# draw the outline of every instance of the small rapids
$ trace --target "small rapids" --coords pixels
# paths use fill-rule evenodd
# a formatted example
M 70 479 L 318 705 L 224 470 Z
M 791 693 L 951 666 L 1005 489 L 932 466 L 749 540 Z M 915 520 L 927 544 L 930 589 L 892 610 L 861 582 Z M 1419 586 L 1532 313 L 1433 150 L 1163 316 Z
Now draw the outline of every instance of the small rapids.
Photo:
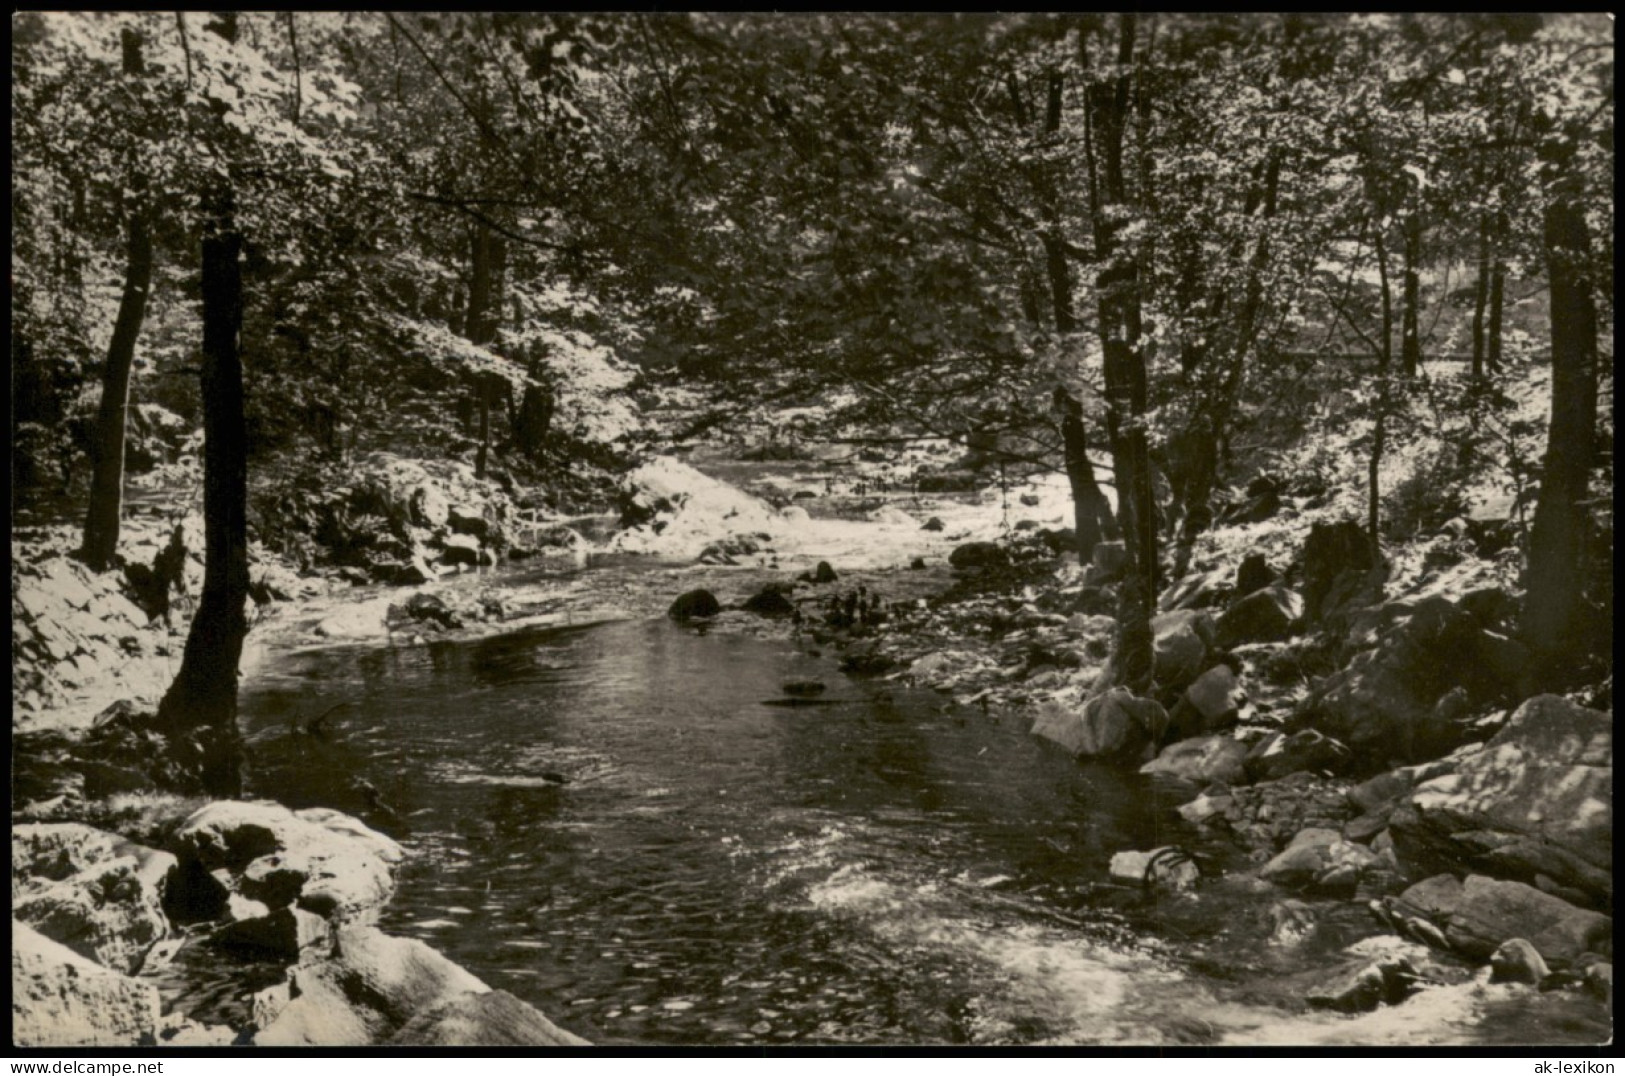
M 848 679 L 828 657 L 792 643 L 701 631 L 656 618 L 518 629 L 492 638 L 273 652 L 244 686 L 242 712 L 252 749 L 251 785 L 293 807 L 321 804 L 352 812 L 396 837 L 412 851 L 382 926 L 424 939 L 494 986 L 518 994 L 589 1040 L 611 1043 L 991 1043 L 1214 1044 L 1228 1042 L 1473 1042 L 1499 987 L 1441 987 L 1398 1009 L 1356 1018 L 1309 1012 L 1247 980 L 1185 959 L 1192 912 L 1165 931 L 1138 895 L 1111 887 L 1106 867 L 1114 851 L 1202 841 L 1149 779 L 1120 769 L 1082 766 L 1026 734 L 1024 721 L 890 682 Z M 290 720 L 338 702 L 350 703 L 329 739 L 291 733 Z M 827 684 L 819 707 L 775 706 L 785 682 L 813 680 Z M 1236 906 L 1217 902 L 1198 932 L 1222 939 Z

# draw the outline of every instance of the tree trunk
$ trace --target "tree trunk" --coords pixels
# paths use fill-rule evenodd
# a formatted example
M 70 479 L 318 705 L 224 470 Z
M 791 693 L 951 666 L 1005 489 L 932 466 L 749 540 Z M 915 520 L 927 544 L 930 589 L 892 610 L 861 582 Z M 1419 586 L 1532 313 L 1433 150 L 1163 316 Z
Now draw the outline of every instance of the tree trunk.
M 1109 503 L 1097 484 L 1092 463 L 1087 453 L 1088 445 L 1081 404 L 1063 389 L 1057 387 L 1054 396 L 1055 405 L 1062 415 L 1061 429 L 1065 455 L 1065 463 L 1074 505 L 1076 541 L 1080 564 L 1088 562 L 1097 543 L 1119 539 L 1120 534 Z
M 478 381 L 477 393 L 479 420 L 479 445 L 477 454 L 475 478 L 484 478 L 487 472 L 488 457 L 490 440 L 490 419 L 491 389 L 486 379 L 482 378 Z
M 1486 315 L 1489 297 L 1491 269 L 1490 246 L 1490 225 L 1487 216 L 1480 221 L 1477 266 L 1477 278 L 1474 301 L 1474 312 L 1472 324 L 1472 378 L 1476 381 L 1482 380 L 1485 374 L 1486 336 Z
M 514 423 L 516 445 L 531 462 L 539 462 L 546 442 L 555 408 L 555 399 L 551 388 L 545 385 L 533 383 L 525 387 Z
M 1381 335 L 1378 352 L 1378 393 L 1371 451 L 1368 468 L 1368 530 L 1373 549 L 1380 551 L 1380 468 L 1386 446 L 1386 424 L 1390 400 L 1389 375 L 1391 367 L 1393 318 L 1391 281 L 1388 270 L 1386 245 L 1378 224 L 1374 242 L 1380 285 L 1381 309 Z
M 1130 72 L 1134 59 L 1136 15 L 1123 13 L 1114 75 L 1088 86 L 1087 98 L 1092 157 L 1097 162 L 1099 211 L 1094 213 L 1096 255 L 1105 263 L 1097 278 L 1099 328 L 1103 349 L 1108 433 L 1111 441 L 1118 492 L 1118 511 L 1130 570 L 1119 591 L 1118 672 L 1127 688 L 1142 695 L 1150 689 L 1154 672 L 1150 613 L 1160 587 L 1155 506 L 1149 448 L 1144 422 L 1147 403 L 1147 369 L 1141 346 L 1141 301 L 1139 271 L 1132 252 L 1119 239 L 1130 205 L 1123 170 L 1123 141 L 1130 100 Z M 1080 48 L 1087 40 L 1080 32 Z
M 227 188 L 211 191 L 206 206 L 209 219 L 201 246 L 203 343 L 201 381 L 205 438 L 204 457 L 205 577 L 200 600 L 188 637 L 180 670 L 159 707 L 160 722 L 175 732 L 208 731 L 203 739 L 202 776 L 205 791 L 218 797 L 241 794 L 240 739 L 235 726 L 239 660 L 247 626 L 245 611 L 249 581 L 246 532 L 247 476 L 243 378 L 239 348 L 243 295 L 239 258 L 243 241 L 234 221 L 231 191 Z
M 1486 366 L 1491 371 L 1499 371 L 1501 364 L 1504 297 L 1506 268 L 1502 253 L 1502 245 L 1507 232 L 1507 224 L 1504 214 L 1498 214 L 1491 235 L 1492 252 L 1489 303 L 1489 320 L 1487 332 Z
M 1526 596 L 1521 627 L 1524 641 L 1537 651 L 1571 666 L 1576 655 L 1588 650 L 1581 633 L 1588 487 L 1595 446 L 1598 350 L 1596 309 L 1590 272 L 1591 242 L 1584 212 L 1575 199 L 1560 195 L 1545 209 L 1543 226 L 1551 300 L 1552 368 L 1552 409 L 1541 487 L 1530 537 L 1529 555 L 1523 578 Z
M 154 263 L 146 206 L 138 204 L 130 213 L 128 220 L 126 277 L 106 360 L 93 449 L 93 468 L 89 502 L 80 557 L 96 572 L 112 567 L 119 539 L 129 389 L 134 350 L 144 319 Z
M 1407 216 L 1404 227 L 1402 339 L 1401 364 L 1404 375 L 1408 378 L 1416 377 L 1422 359 L 1419 332 L 1419 267 L 1422 243 L 1422 223 L 1419 209 Z

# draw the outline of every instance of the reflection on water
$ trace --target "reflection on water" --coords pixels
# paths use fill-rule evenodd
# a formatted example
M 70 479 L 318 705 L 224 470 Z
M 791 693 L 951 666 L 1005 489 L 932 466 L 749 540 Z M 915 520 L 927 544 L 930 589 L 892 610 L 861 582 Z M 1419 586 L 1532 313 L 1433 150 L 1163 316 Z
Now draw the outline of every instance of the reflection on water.
M 1271 1016 L 1223 1001 L 1077 896 L 1102 881 L 1112 852 L 1193 838 L 1144 777 L 1114 769 L 1081 767 L 994 715 L 945 705 L 942 696 L 841 677 L 826 660 L 747 638 L 700 634 L 663 620 L 523 631 L 472 642 L 304 652 L 277 659 L 243 693 L 243 715 L 254 751 L 254 783 L 292 806 L 328 805 L 363 816 L 413 849 L 384 928 L 424 938 L 490 983 L 533 1001 L 565 1026 L 599 1042 L 1207 1042 L 1231 1032 L 1266 1036 Z M 785 681 L 824 679 L 829 707 L 773 707 Z M 344 700 L 331 739 L 289 735 L 289 717 L 307 717 Z M 393 815 L 381 817 L 355 789 L 361 777 L 377 787 Z M 1298 1034 L 1336 1026 L 1321 1016 Z

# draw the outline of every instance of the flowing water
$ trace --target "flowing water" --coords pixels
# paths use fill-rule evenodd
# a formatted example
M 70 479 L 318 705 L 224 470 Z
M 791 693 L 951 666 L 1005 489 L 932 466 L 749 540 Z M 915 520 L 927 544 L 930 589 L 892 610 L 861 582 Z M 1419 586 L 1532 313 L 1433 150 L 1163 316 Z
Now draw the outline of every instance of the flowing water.
M 659 618 L 522 630 L 485 639 L 307 650 L 274 655 L 244 687 L 243 716 L 255 754 L 254 786 L 293 807 L 321 804 L 355 812 L 400 839 L 412 852 L 382 926 L 424 939 L 493 985 L 530 1000 L 564 1026 L 598 1043 L 1202 1043 L 1224 1041 L 1459 1041 L 1478 1036 L 1483 996 L 1437 990 L 1436 1011 L 1413 1016 L 1408 1030 L 1295 1011 L 1242 977 L 1193 972 L 1179 942 L 1193 921 L 1146 912 L 1137 893 L 1111 890 L 1105 869 L 1113 851 L 1197 840 L 1155 785 L 1131 771 L 1084 767 L 1024 733 L 1024 722 L 890 682 L 850 679 L 803 646 L 698 630 Z M 339 733 L 326 741 L 287 733 L 289 718 L 347 700 Z M 813 704 L 786 705 L 782 684 L 812 678 L 829 685 Z M 1202 913 L 1211 928 L 1239 912 L 1222 903 Z M 383 807 L 364 802 L 356 779 L 376 785 Z

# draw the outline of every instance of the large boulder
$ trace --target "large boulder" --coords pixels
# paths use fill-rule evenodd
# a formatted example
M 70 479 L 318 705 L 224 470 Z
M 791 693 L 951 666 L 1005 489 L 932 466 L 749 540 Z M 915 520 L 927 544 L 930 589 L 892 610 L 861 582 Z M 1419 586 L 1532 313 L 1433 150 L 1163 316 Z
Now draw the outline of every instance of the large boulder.
M 668 617 L 680 621 L 692 619 L 713 617 L 721 611 L 721 606 L 713 593 L 704 589 L 698 589 L 681 594 L 668 609 Z
M 294 966 L 286 985 L 263 992 L 256 1000 L 256 1045 L 305 1047 L 362 1046 L 384 1044 L 400 1046 L 537 1046 L 586 1045 L 585 1041 L 557 1027 L 531 1006 L 505 992 L 495 990 L 421 941 L 387 936 L 371 927 L 349 927 L 337 933 L 330 955 Z
M 1299 832 L 1285 849 L 1264 865 L 1259 874 L 1265 879 L 1288 888 L 1351 896 L 1355 892 L 1362 874 L 1376 864 L 1376 856 L 1367 848 L 1344 840 L 1336 830 L 1311 827 Z
M 395 890 L 391 867 L 405 856 L 396 842 L 350 817 L 323 807 L 294 811 L 274 803 L 220 801 L 202 808 L 183 823 L 173 838 L 182 865 L 176 885 L 171 887 L 167 904 L 174 916 L 196 920 L 216 918 L 232 896 L 263 903 L 271 912 L 293 906 L 336 923 L 370 919 Z
M 1394 836 L 1404 859 L 1420 866 L 1464 864 L 1482 872 L 1540 884 L 1542 879 L 1585 894 L 1594 907 L 1610 907 L 1612 894 L 1612 722 L 1609 714 L 1583 707 L 1551 694 L 1528 699 L 1491 741 L 1438 763 L 1431 774 L 1408 792 L 1407 809 L 1393 812 Z
M 1034 734 L 1056 742 L 1078 757 L 1143 757 L 1164 734 L 1167 726 L 1167 716 L 1162 706 L 1153 700 L 1136 697 L 1127 688 L 1117 687 L 1091 698 L 1079 711 L 1052 703 L 1042 709 L 1032 730 Z
M 1182 740 L 1168 746 L 1153 760 L 1141 768 L 1142 773 L 1163 775 L 1202 784 L 1221 782 L 1226 784 L 1239 783 L 1244 777 L 1244 761 L 1249 750 L 1247 745 L 1227 736 L 1211 735 Z
M 1350 519 L 1331 524 L 1315 523 L 1306 541 L 1302 556 L 1303 568 L 1305 614 L 1311 622 L 1319 622 L 1333 609 L 1335 602 L 1329 601 L 1335 584 L 1349 572 L 1358 577 L 1378 567 L 1378 559 L 1367 534 L 1359 524 Z
M 1208 657 L 1214 645 L 1214 623 L 1209 613 L 1196 610 L 1175 610 L 1151 618 L 1154 652 L 1154 674 L 1157 683 L 1166 690 L 1179 690 L 1191 684 L 1209 664 Z
M 460 994 L 441 1005 L 418 1014 L 388 1040 L 389 1046 L 470 1047 L 497 1047 L 578 1046 L 589 1045 L 587 1040 L 559 1028 L 533 1007 L 505 991 L 493 990 L 489 992 Z
M 1293 627 L 1302 613 L 1302 600 L 1292 591 L 1281 585 L 1269 585 L 1253 591 L 1235 601 L 1218 619 L 1215 626 L 1216 644 L 1225 649 L 1245 644 L 1280 641 L 1291 637 Z
M 1239 716 L 1239 708 L 1245 700 L 1238 677 L 1230 665 L 1221 663 L 1205 671 L 1186 688 L 1170 714 L 1170 735 L 1179 738 L 1194 737 L 1228 728 L 1236 724 Z
M 135 973 L 154 944 L 166 937 L 170 928 L 161 906 L 168 879 L 177 866 L 175 857 L 76 823 L 34 823 L 12 829 L 13 916 L 82 956 L 124 973 Z
M 1383 633 L 1375 649 L 1356 656 L 1346 668 L 1323 681 L 1294 716 L 1294 728 L 1313 727 L 1342 741 L 1373 763 L 1416 762 L 1440 758 L 1469 741 L 1475 730 L 1465 718 L 1474 707 L 1498 698 L 1513 688 L 1517 671 L 1503 661 L 1502 644 L 1510 641 L 1482 628 L 1475 619 L 1444 598 L 1429 598 L 1417 604 L 1409 617 Z
M 1526 939 L 1545 962 L 1555 969 L 1571 969 L 1585 952 L 1611 956 L 1612 926 L 1609 916 L 1579 908 L 1525 884 L 1472 875 L 1456 887 L 1433 879 L 1408 889 L 1391 903 L 1397 913 L 1423 915 L 1441 929 L 1450 946 L 1475 959 L 1488 960 L 1504 942 L 1517 938 Z
M 1350 760 L 1350 752 L 1346 746 L 1314 730 L 1303 730 L 1292 734 L 1278 732 L 1270 733 L 1253 744 L 1245 760 L 1248 776 L 1255 781 L 1272 781 L 1300 772 L 1335 772 L 1346 768 Z
M 1245 557 L 1237 572 L 1233 592 L 1233 599 L 1238 600 L 1268 586 L 1276 580 L 1278 573 L 1270 567 L 1263 553 L 1252 553 Z
M 14 1046 L 35 1048 L 94 1047 L 126 1047 L 152 1043 L 159 1018 L 159 993 L 154 985 L 127 977 L 98 964 L 35 931 L 25 923 L 12 920 L 12 1037 Z
M 486 984 L 421 941 L 388 936 L 369 926 L 347 928 L 338 934 L 330 957 L 296 966 L 290 971 L 291 990 L 285 1004 L 261 1007 L 268 1022 L 255 1036 L 256 1045 L 289 1046 L 361 1046 L 384 1041 L 419 1015 L 464 995 L 490 991 Z
M 769 618 L 791 617 L 796 611 L 796 605 L 786 592 L 787 588 L 780 584 L 767 584 L 757 593 L 745 601 L 741 608 L 746 612 Z
M 955 548 L 950 555 L 949 560 L 951 567 L 963 571 L 977 571 L 1006 566 L 1009 562 L 1008 550 L 996 543 L 984 541 L 976 541 L 963 544 Z

